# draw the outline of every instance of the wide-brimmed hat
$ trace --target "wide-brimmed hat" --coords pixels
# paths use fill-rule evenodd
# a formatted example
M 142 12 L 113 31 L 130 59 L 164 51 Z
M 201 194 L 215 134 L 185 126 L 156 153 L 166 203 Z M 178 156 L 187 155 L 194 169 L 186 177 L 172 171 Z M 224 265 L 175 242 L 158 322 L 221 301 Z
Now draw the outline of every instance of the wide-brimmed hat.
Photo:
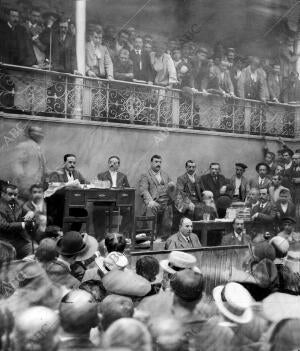
M 126 296 L 130 296 L 134 297 L 135 296 L 140 297 L 145 296 L 149 293 L 151 289 L 151 285 L 149 281 L 130 270 L 114 270 L 109 272 L 103 277 L 102 281 L 103 285 L 107 292 Z
M 259 172 L 259 167 L 262 165 L 266 166 L 268 174 L 270 172 L 270 168 L 268 164 L 264 162 L 261 162 L 257 164 L 255 168 L 257 173 Z
M 296 224 L 296 220 L 292 217 L 285 217 L 281 219 L 282 224 L 283 223 L 287 223 L 287 222 L 292 224 Z
M 268 242 L 275 248 L 276 256 L 277 258 L 281 258 L 287 255 L 289 248 L 289 242 L 284 238 L 280 236 L 275 236 Z
M 104 275 L 111 271 L 116 270 L 122 270 L 126 267 L 127 267 L 129 263 L 127 257 L 123 254 L 119 252 L 111 252 L 105 257 L 101 257 L 101 256 L 96 258 L 95 261 L 96 264 L 101 273 Z
M 186 252 L 176 251 L 172 251 L 169 255 L 168 259 L 162 260 L 160 261 L 160 265 L 163 269 L 165 271 L 171 274 L 175 274 L 175 273 L 184 269 L 191 269 L 198 273 L 201 273 L 200 269 L 196 266 L 197 261 L 195 257 L 193 255 L 185 253 Z
M 238 167 L 242 168 L 244 170 L 248 168 L 248 166 L 243 163 L 237 162 L 239 163 L 235 163 L 235 166 Z
M 74 289 L 79 287 L 80 283 L 76 278 L 71 275 L 67 266 L 62 262 L 58 260 L 56 260 L 45 265 L 45 270 L 47 274 L 51 281 L 57 284 L 65 286 L 70 289 Z
M 263 300 L 262 305 L 262 310 L 264 315 L 269 321 L 274 322 L 280 321 L 280 320 L 289 318 L 295 318 L 300 319 L 300 297 L 288 294 L 280 293 L 273 293 Z
M 97 240 L 93 237 L 85 233 L 81 233 L 74 231 L 69 231 L 61 238 L 57 242 L 56 248 L 59 254 L 63 256 L 76 256 L 77 261 L 83 261 L 89 258 L 94 255 L 94 254 L 98 249 L 98 244 Z
M 244 287 L 239 284 L 234 282 L 230 282 L 225 285 L 218 286 L 213 289 L 213 297 L 218 308 L 221 313 L 227 318 L 234 322 L 241 324 L 249 323 L 253 317 L 253 313 L 251 307 L 254 302 L 250 294 Z
M 24 263 L 23 263 L 18 266 L 16 275 L 16 279 L 21 287 L 26 285 L 33 280 L 37 278 L 44 277 L 46 276 L 45 272 L 42 266 L 39 262 L 35 261 L 29 261 Z

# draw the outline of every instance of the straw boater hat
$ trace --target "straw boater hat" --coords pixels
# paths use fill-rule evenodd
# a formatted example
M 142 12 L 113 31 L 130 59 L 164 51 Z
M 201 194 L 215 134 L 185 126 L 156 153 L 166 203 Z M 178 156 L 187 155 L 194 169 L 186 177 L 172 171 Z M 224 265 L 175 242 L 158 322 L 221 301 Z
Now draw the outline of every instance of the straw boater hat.
M 239 324 L 245 324 L 250 322 L 253 317 L 253 313 L 251 307 L 254 302 L 251 296 L 247 290 L 243 286 L 239 284 L 234 282 L 230 282 L 225 285 L 218 286 L 213 289 L 213 297 L 217 306 L 219 310 L 224 316 L 230 320 Z
M 281 321 L 279 320 L 290 318 L 295 318 L 300 319 L 300 297 L 288 294 L 280 293 L 273 293 L 263 300 L 262 305 L 262 310 L 264 315 L 269 321 L 274 322 Z
M 289 268 L 290 268 L 291 271 L 295 273 L 299 273 L 300 275 L 300 252 L 298 251 L 289 251 L 287 256 L 285 265 Z
M 171 274 L 174 274 L 179 271 L 186 269 L 191 269 L 197 273 L 201 273 L 200 269 L 196 266 L 197 262 L 196 258 L 192 255 L 184 252 L 178 251 L 172 251 L 169 255 L 168 259 L 162 260 L 160 261 L 160 265 L 163 269 L 165 271 Z
M 98 268 L 103 275 L 104 275 L 111 271 L 116 270 L 124 270 L 126 266 L 127 267 L 129 263 L 127 257 L 123 254 L 119 252 L 110 252 L 105 258 L 103 257 L 98 257 L 94 260 Z

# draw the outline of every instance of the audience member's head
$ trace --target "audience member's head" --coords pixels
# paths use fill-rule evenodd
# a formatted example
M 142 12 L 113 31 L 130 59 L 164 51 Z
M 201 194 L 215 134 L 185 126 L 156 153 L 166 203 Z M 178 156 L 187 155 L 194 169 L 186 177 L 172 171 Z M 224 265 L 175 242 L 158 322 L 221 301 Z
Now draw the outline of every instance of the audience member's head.
M 151 158 L 151 169 L 156 173 L 160 171 L 162 162 L 162 157 L 159 155 L 153 155 Z
M 170 282 L 170 286 L 175 295 L 174 298 L 174 303 L 173 301 L 175 307 L 180 306 L 190 310 L 193 310 L 199 302 L 201 300 L 204 288 L 204 279 L 202 274 L 194 271 L 190 269 L 186 269 L 176 273 L 172 278 Z
M 175 62 L 182 60 L 181 59 L 181 50 L 179 48 L 175 48 L 174 50 L 173 48 L 172 57 Z
M 257 164 L 256 166 L 256 170 L 260 177 L 261 178 L 265 178 L 270 171 L 270 169 L 268 165 L 268 164 L 262 162 L 262 163 Z
M 111 294 L 104 298 L 100 305 L 99 311 L 101 315 L 101 324 L 103 331 L 107 330 L 110 325 L 117 320 L 123 318 L 129 318 L 133 317 L 134 311 L 134 306 L 132 300 L 128 297 L 117 295 Z
M 266 203 L 269 199 L 269 192 L 268 188 L 260 188 L 259 191 L 259 198 L 261 203 Z
M 41 22 L 41 13 L 39 8 L 35 7 L 33 7 L 30 14 L 30 21 L 33 25 L 38 24 Z
M 144 45 L 144 50 L 149 53 L 153 52 L 152 51 L 152 44 L 148 42 L 147 44 L 147 41 Z
M 103 345 L 105 348 L 112 347 L 127 347 L 134 351 L 152 351 L 152 345 L 151 336 L 145 325 L 138 321 L 134 319 L 130 318 L 121 318 L 116 321 L 108 328 L 104 334 L 103 339 Z
M 122 64 L 124 64 L 128 62 L 129 62 L 129 51 L 126 49 L 121 49 L 119 53 L 119 59 Z
M 105 237 L 105 246 L 107 250 L 108 253 L 113 252 L 118 252 L 123 253 L 125 249 L 126 245 L 126 241 L 124 236 L 122 234 L 118 233 L 107 233 Z
M 242 218 L 235 218 L 232 223 L 234 232 L 240 235 L 242 234 L 245 228 L 244 219 Z
M 248 197 L 249 202 L 253 205 L 257 203 L 259 199 L 259 190 L 256 188 L 251 188 L 249 192 Z
M 28 309 L 23 312 L 16 317 L 13 335 L 13 339 L 15 343 L 15 351 L 30 351 L 34 350 L 39 351 L 57 351 L 59 346 L 59 340 L 58 333 L 60 324 L 58 314 L 54 311 L 48 308 L 40 306 L 36 306 Z
M 91 294 L 83 290 L 74 290 L 65 295 L 61 301 L 59 308 L 59 314 L 61 322 L 62 327 L 65 332 L 76 335 L 80 335 L 89 334 L 90 330 L 98 325 L 97 303 Z
M 30 192 L 32 200 L 35 202 L 39 201 L 39 200 L 43 199 L 43 188 L 42 184 L 33 184 L 30 188 Z
M 240 178 L 245 172 L 246 169 L 248 168 L 247 165 L 246 165 L 242 163 L 236 163 L 235 166 L 235 170 L 236 176 Z
M 281 224 L 283 230 L 286 234 L 290 235 L 294 230 L 294 229 L 296 222 L 294 218 L 290 217 L 286 217 L 282 219 Z
M 184 335 L 184 329 L 180 321 L 171 316 L 164 316 L 151 320 L 150 331 L 153 339 L 153 343 L 156 347 L 156 351 L 180 351 L 184 349 L 183 343 L 185 342 Z
M 210 166 L 210 172 L 211 176 L 216 177 L 218 177 L 220 173 L 220 164 L 218 163 L 211 163 Z
M 143 40 L 142 36 L 139 36 L 139 35 L 135 37 L 134 42 L 134 48 L 137 50 L 142 50 L 143 48 Z
M 300 165 L 300 153 L 297 153 L 296 151 L 292 157 L 293 163 L 295 167 L 299 167 Z
M 46 238 L 42 240 L 41 240 L 35 254 L 35 256 L 39 262 L 43 263 L 47 263 L 55 260 L 58 256 L 58 254 L 56 248 L 56 241 L 50 238 Z
M 122 45 L 126 45 L 128 43 L 129 39 L 129 34 L 127 30 L 123 29 L 118 32 L 118 42 Z
M 8 10 L 8 21 L 13 27 L 17 25 L 19 22 L 19 11 L 16 9 L 12 9 L 12 8 Z
M 139 258 L 136 263 L 136 273 L 141 276 L 148 280 L 149 282 L 153 282 L 156 280 L 156 276 L 158 275 L 160 267 L 159 264 L 158 260 L 153 256 L 148 255 L 150 256 L 144 256 Z
M 272 176 L 272 185 L 276 188 L 278 188 L 281 184 L 282 180 L 282 176 L 278 174 L 276 174 Z
M 287 149 L 283 151 L 282 154 L 283 159 L 285 164 L 288 164 L 292 161 L 293 151 L 289 149 Z
M 88 41 L 92 42 L 96 47 L 100 46 L 102 43 L 103 32 L 98 29 L 97 31 L 95 28 L 89 30 L 87 35 Z
M 275 158 L 275 154 L 273 152 L 269 151 L 267 151 L 265 155 L 265 162 L 268 164 L 272 164 L 270 163 L 274 162 Z
M 189 175 L 193 175 L 194 174 L 196 169 L 196 165 L 195 161 L 191 160 L 187 160 L 189 161 L 186 161 L 185 167 L 187 172 Z
M 250 69 L 254 72 L 255 71 L 259 68 L 260 62 L 259 58 L 257 57 L 252 56 L 252 57 L 249 58 Z
M 76 166 L 76 156 L 73 154 L 65 154 L 63 158 L 64 162 L 64 165 L 65 169 L 69 172 L 73 172 L 75 170 Z
M 279 193 L 279 200 L 281 204 L 287 204 L 291 197 L 290 190 L 287 188 L 283 188 L 285 189 L 281 189 Z

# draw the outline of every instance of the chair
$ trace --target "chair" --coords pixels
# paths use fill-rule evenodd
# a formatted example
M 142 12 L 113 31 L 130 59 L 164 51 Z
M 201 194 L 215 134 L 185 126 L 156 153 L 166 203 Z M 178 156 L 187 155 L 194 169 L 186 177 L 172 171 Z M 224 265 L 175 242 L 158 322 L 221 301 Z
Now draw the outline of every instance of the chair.
M 152 215 L 154 216 L 137 216 L 135 219 L 134 234 L 132 240 L 132 249 L 139 249 L 139 248 L 136 243 L 136 235 L 143 233 L 147 234 L 148 241 L 150 236 L 150 249 L 153 250 L 153 244 L 156 231 L 156 216 Z

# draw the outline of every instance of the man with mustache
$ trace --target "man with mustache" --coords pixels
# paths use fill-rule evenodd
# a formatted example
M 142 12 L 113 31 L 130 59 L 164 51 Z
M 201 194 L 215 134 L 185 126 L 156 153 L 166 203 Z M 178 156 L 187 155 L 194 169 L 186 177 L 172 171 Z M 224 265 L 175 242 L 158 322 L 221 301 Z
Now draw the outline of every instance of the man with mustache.
M 146 213 L 149 209 L 151 213 L 157 216 L 157 237 L 163 240 L 167 239 L 170 236 L 173 216 L 172 205 L 175 195 L 175 186 L 168 174 L 162 171 L 161 170 L 162 157 L 158 155 L 153 155 L 151 158 L 151 167 L 146 173 L 142 174 L 139 183 L 140 194 L 146 207 Z
M 26 212 L 22 207 L 18 200 L 19 192 L 17 186 L 10 184 L 6 184 L 2 186 L 0 202 L 0 239 L 4 241 L 9 243 L 15 247 L 17 254 L 17 258 L 20 259 L 32 253 L 32 245 L 29 233 L 33 232 L 33 223 L 24 219 L 26 214 Z

